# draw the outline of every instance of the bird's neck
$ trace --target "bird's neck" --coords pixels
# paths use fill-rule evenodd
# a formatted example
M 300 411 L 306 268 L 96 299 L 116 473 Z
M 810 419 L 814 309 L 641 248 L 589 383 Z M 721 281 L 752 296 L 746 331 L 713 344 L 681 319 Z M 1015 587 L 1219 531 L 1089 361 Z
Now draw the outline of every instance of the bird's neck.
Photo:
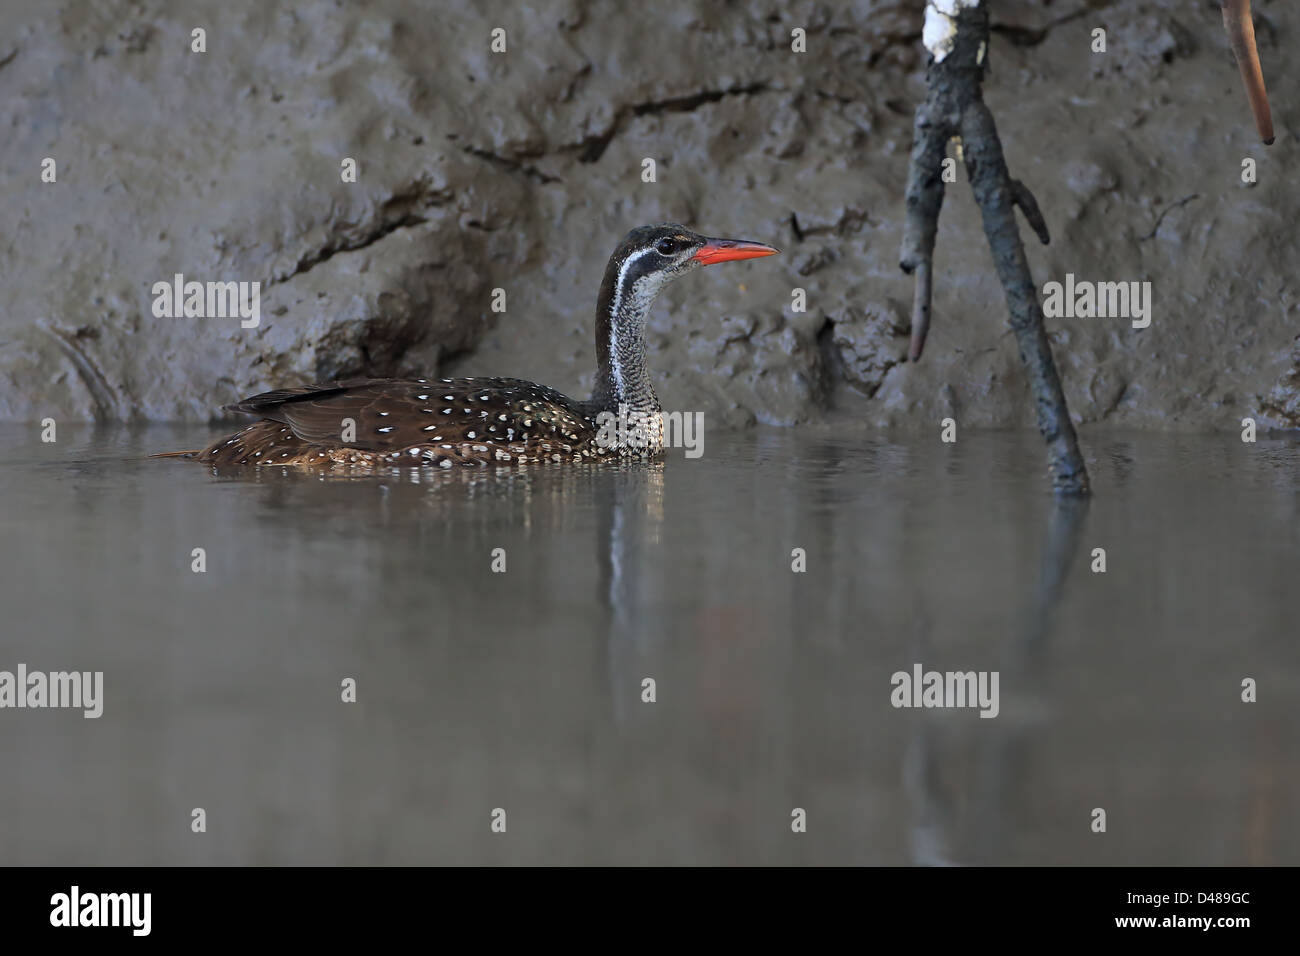
M 596 328 L 596 348 L 598 372 L 590 404 L 595 411 L 616 411 L 623 404 L 632 412 L 659 412 L 660 406 L 651 381 L 646 359 L 645 335 L 647 318 L 660 285 L 655 276 L 637 268 L 637 258 L 635 254 L 620 262 L 612 260 L 607 268 L 597 305 Z

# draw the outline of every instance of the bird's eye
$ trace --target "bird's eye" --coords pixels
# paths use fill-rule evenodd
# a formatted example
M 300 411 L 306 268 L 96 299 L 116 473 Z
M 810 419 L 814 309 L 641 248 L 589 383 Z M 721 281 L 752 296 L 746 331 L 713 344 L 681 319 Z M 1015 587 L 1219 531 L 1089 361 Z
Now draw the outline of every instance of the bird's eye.
M 674 253 L 677 249 L 677 244 L 672 238 L 666 238 L 659 241 L 655 249 L 661 254 L 666 256 Z

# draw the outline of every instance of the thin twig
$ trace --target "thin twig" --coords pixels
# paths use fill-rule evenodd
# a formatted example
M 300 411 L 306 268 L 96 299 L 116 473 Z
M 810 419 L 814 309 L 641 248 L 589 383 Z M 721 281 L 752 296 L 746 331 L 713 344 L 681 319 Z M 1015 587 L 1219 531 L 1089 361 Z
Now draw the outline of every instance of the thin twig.
M 916 275 L 915 291 L 912 315 L 911 335 L 909 349 L 909 361 L 916 362 L 920 359 L 924 346 L 930 323 L 932 288 L 932 275 L 931 260 L 927 258 L 919 262 L 915 267 Z
M 1011 189 L 1013 202 L 1021 209 L 1027 221 L 1043 245 L 1050 245 L 1050 236 L 1048 228 L 1033 194 L 1024 183 L 1016 179 L 1010 179 L 1009 184 Z
M 1244 84 L 1252 113 L 1261 139 L 1266 146 L 1274 143 L 1274 134 L 1269 103 L 1259 60 L 1251 10 L 1250 0 L 1221 0 L 1221 10 L 1225 29 Z

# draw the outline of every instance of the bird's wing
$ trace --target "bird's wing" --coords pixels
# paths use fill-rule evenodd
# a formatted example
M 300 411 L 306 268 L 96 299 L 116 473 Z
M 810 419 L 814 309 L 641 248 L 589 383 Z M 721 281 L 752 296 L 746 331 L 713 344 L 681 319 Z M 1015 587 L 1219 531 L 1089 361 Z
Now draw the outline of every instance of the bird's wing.
M 270 391 L 227 407 L 231 409 L 286 424 L 299 439 L 314 444 L 349 447 L 372 452 L 394 451 L 420 443 L 511 442 L 542 434 L 571 441 L 590 428 L 573 402 L 554 390 L 515 379 L 462 378 L 446 380 L 357 380 Z

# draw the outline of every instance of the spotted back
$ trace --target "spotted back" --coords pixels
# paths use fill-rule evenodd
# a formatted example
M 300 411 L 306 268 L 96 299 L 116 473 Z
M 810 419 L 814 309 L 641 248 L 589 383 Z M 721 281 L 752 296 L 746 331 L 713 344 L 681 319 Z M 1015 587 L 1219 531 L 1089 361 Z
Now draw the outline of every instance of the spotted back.
M 357 380 L 267 392 L 227 407 L 231 410 L 259 416 L 262 420 L 200 453 L 199 460 L 214 464 L 325 464 L 390 463 L 408 456 L 423 463 L 525 462 L 605 455 L 608 451 L 595 443 L 598 431 L 581 404 L 553 389 L 522 380 L 498 378 L 463 378 L 434 380 Z

